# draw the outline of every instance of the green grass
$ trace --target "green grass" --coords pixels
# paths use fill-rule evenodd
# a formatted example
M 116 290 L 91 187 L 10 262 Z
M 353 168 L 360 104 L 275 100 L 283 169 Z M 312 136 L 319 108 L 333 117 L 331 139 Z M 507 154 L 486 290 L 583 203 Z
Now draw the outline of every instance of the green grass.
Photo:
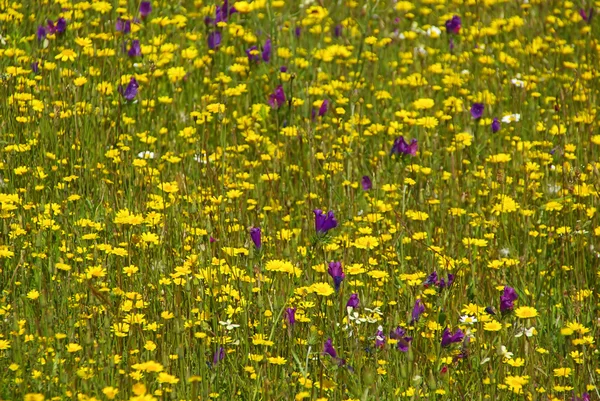
M 236 3 L 237 11 L 215 25 L 215 3 L 152 1 L 152 13 L 142 19 L 138 2 L 1 2 L 0 115 L 0 400 L 289 400 L 517 399 L 542 400 L 600 399 L 598 337 L 600 281 L 598 205 L 599 201 L 599 17 L 584 20 L 600 3 L 588 1 L 582 18 L 578 3 L 555 1 L 374 1 L 306 2 L 261 1 Z M 325 233 L 316 233 L 314 209 L 334 212 L 338 225 Z M 398 136 L 418 141 L 415 155 L 391 153 Z M 340 261 L 345 277 L 336 292 L 328 263 Z M 139 92 L 128 101 L 119 91 L 135 77 Z M 48 22 L 63 17 L 67 23 L 64 32 L 51 34 Z M 513 288 L 519 298 L 501 308 L 504 287 Z M 250 237 L 250 227 L 260 227 L 263 245 L 258 250 Z M 455 15 L 461 17 L 461 30 L 450 33 L 444 25 Z M 132 21 L 130 33 L 116 32 L 117 17 Z M 465 335 L 448 345 L 442 343 L 445 329 Z M 475 119 L 469 111 L 475 102 L 484 104 L 483 116 Z M 142 56 L 127 56 L 133 40 L 140 41 Z M 221 45 L 209 50 L 208 37 L 219 31 Z M 417 320 L 411 315 L 417 299 L 426 307 Z M 277 104 L 272 95 L 280 84 L 286 97 Z M 273 41 L 270 57 L 262 58 L 266 39 Z M 346 309 L 351 294 L 358 294 L 359 306 Z M 362 189 L 362 176 L 372 179 L 372 189 Z M 504 120 L 498 132 L 492 132 L 492 119 Z M 46 27 L 46 37 L 35 36 L 39 25 Z M 288 308 L 295 308 L 295 323 L 290 324 Z M 337 355 L 324 346 L 330 338 Z M 449 288 L 439 282 L 455 276 Z M 324 100 L 330 102 L 324 114 L 319 112 Z M 399 326 L 406 334 L 391 336 Z M 438 282 L 426 282 L 437 271 Z

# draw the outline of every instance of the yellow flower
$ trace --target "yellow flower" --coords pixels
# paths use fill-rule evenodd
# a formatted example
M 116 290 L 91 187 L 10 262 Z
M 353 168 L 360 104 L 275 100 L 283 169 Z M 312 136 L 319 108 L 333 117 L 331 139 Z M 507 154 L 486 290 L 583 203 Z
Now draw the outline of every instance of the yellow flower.
M 74 84 L 79 87 L 84 85 L 88 81 L 86 77 L 79 77 L 74 80 Z
M 112 387 L 108 386 L 110 387 L 104 387 L 102 391 L 105 396 L 110 400 L 114 399 L 118 393 L 120 391 L 116 388 Z
M 268 361 L 270 364 L 281 365 L 285 364 L 288 361 L 284 358 L 279 356 L 280 357 L 270 357 L 269 356 Z
M 502 329 L 502 324 L 494 320 L 491 321 L 486 323 L 485 322 L 484 329 L 486 331 L 498 331 Z
M 55 56 L 55 59 L 63 61 L 74 61 L 77 56 L 77 55 L 73 50 L 69 49 L 64 49 L 64 50 Z
M 529 376 L 509 376 L 505 378 L 504 382 L 512 391 L 516 393 L 520 393 L 522 389 L 522 387 L 528 383 L 529 381 Z
M 527 318 L 532 318 L 538 316 L 538 313 L 536 309 L 532 307 L 523 306 L 518 308 L 515 311 L 515 315 L 520 318 L 526 319 Z
M 310 288 L 312 292 L 316 293 L 318 295 L 326 297 L 334 293 L 335 292 L 334 290 L 328 283 L 324 282 L 318 282 L 313 284 Z
M 554 369 L 554 376 L 557 377 L 568 377 L 571 375 L 572 371 L 572 369 L 570 368 L 557 368 L 559 369 Z
M 10 341 L 6 340 L 0 339 L 0 350 L 5 350 L 9 348 L 10 348 Z
M 32 291 L 28 292 L 27 297 L 28 298 L 32 300 L 34 300 L 38 299 L 40 295 L 39 291 L 35 290 L 30 290 Z
M 435 104 L 434 100 L 429 98 L 422 98 L 413 102 L 413 107 L 418 110 L 423 110 L 432 108 Z
M 69 353 L 73 353 L 81 350 L 82 348 L 79 344 L 75 343 L 69 343 L 66 347 L 66 348 Z

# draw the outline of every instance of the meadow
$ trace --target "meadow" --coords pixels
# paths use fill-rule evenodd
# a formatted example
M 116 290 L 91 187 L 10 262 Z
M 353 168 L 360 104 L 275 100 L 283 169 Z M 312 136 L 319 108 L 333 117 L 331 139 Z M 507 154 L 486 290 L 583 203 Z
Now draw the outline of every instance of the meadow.
M 0 400 L 52 401 L 257 400 L 600 400 L 600 250 L 599 189 L 600 16 L 600 1 L 515 0 L 352 0 L 158 1 L 0 0 Z

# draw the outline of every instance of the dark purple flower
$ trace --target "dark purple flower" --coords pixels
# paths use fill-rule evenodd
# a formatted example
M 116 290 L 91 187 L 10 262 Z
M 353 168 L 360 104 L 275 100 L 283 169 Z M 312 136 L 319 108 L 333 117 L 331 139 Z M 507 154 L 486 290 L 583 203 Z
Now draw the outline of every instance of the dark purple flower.
M 272 45 L 271 39 L 267 39 L 263 48 L 262 55 L 262 60 L 265 62 L 269 62 L 271 57 Z
M 334 31 L 334 36 L 336 37 L 340 37 L 342 35 L 342 31 L 343 29 L 342 25 L 339 24 L 335 26 Z
M 260 60 L 258 48 L 257 46 L 252 46 L 246 50 L 246 53 L 249 61 L 252 62 L 257 62 Z
M 332 339 L 330 338 L 328 338 L 324 345 L 324 354 L 330 355 L 333 359 L 337 358 L 337 353 L 332 344 Z
M 48 33 L 53 34 L 61 34 L 65 32 L 66 28 L 66 20 L 62 17 L 57 20 L 56 24 L 51 20 L 47 20 L 47 25 Z
M 421 299 L 417 299 L 413 307 L 411 315 L 412 320 L 411 323 L 412 324 L 418 321 L 421 315 L 425 310 L 425 307 Z
M 350 297 L 348 301 L 347 300 L 346 308 L 350 307 L 353 308 L 353 309 L 358 307 L 360 302 L 359 299 L 358 294 L 354 293 L 350 295 Z
M 464 337 L 464 333 L 461 331 L 463 330 L 457 329 L 453 334 L 447 327 L 442 334 L 442 338 L 441 343 L 442 347 L 446 347 L 453 343 L 457 343 L 462 341 Z
M 285 311 L 285 315 L 287 323 L 291 326 L 292 326 L 295 324 L 296 320 L 295 318 L 296 308 L 287 308 Z
M 121 84 L 119 87 L 119 93 L 128 101 L 132 101 L 136 96 L 138 92 L 139 85 L 135 78 L 133 76 L 125 89 Z
M 364 191 L 368 191 L 368 190 L 372 189 L 372 183 L 371 179 L 367 176 L 363 176 L 361 180 L 361 185 Z
M 334 282 L 335 290 L 338 291 L 340 287 L 341 283 L 344 279 L 345 278 L 345 274 L 343 271 L 342 266 L 340 262 L 330 262 L 329 265 L 328 271 L 329 275 L 333 278 Z
M 140 41 L 136 39 L 132 41 L 130 49 L 128 51 L 128 56 L 131 57 L 138 57 L 142 55 L 140 43 Z
M 461 28 L 461 19 L 459 16 L 455 15 L 451 19 L 446 21 L 445 24 L 446 29 L 448 33 L 451 33 L 458 34 Z
M 385 337 L 384 335 L 382 326 L 379 326 L 375 337 L 375 347 L 379 348 L 383 348 L 383 347 L 385 344 Z
M 282 85 L 279 85 L 275 90 L 269 97 L 269 103 L 272 108 L 277 109 L 283 105 L 286 101 L 286 98 Z
M 323 234 L 327 233 L 331 229 L 337 227 L 338 223 L 334 215 L 333 211 L 330 211 L 325 215 L 322 210 L 318 209 L 314 209 L 315 219 L 315 229 L 318 234 Z
M 213 361 L 212 365 L 213 367 L 217 365 L 218 363 L 224 359 L 225 355 L 225 351 L 223 347 L 220 347 L 215 353 L 213 357 Z
M 226 22 L 229 16 L 237 11 L 234 6 L 230 7 L 228 5 L 228 0 L 225 0 L 222 6 L 217 6 L 216 9 L 216 13 L 215 22 L 217 23 L 222 22 Z
M 123 19 L 119 17 L 116 21 L 115 26 L 115 30 L 124 34 L 129 34 L 131 31 L 131 21 L 129 20 L 123 20 Z
M 280 72 L 284 72 L 283 73 L 287 72 L 288 69 L 287 66 L 281 66 L 280 68 Z
M 151 1 L 142 1 L 140 4 L 139 12 L 141 17 L 144 18 L 146 18 L 152 11 Z
M 495 316 L 496 314 L 496 313 L 495 309 L 491 306 L 487 306 L 484 311 L 490 315 Z
M 514 305 L 514 301 L 518 300 L 518 296 L 513 287 L 505 286 L 502 294 L 500 298 L 500 309 L 503 314 L 513 309 Z
M 252 241 L 253 241 L 256 248 L 259 249 L 261 248 L 261 229 L 256 227 L 252 227 L 250 230 L 250 234 Z
M 207 41 L 209 49 L 213 50 L 218 47 L 221 43 L 222 37 L 221 32 L 217 31 L 212 31 L 208 36 Z
M 415 156 L 418 149 L 418 144 L 417 139 L 412 139 L 409 145 L 404 139 L 403 136 L 398 136 L 395 140 L 390 153 L 391 155 L 395 154 L 402 155 L 408 155 Z
M 594 14 L 594 9 L 590 7 L 589 14 L 587 13 L 586 12 L 583 8 L 579 10 L 579 14 L 585 22 L 589 24 Z
M 38 26 L 36 33 L 38 41 L 40 41 L 47 37 L 47 33 L 46 29 L 44 26 L 40 25 L 41 26 Z
M 438 283 L 438 275 L 436 271 L 433 271 L 427 278 L 423 284 L 426 286 L 435 285 L 439 284 Z
M 318 112 L 318 116 L 321 117 L 327 112 L 329 104 L 329 100 L 325 99 L 322 103 L 320 107 Z
M 296 37 L 300 37 L 301 35 L 301 27 L 296 27 L 295 30 L 295 35 Z
M 470 111 L 471 114 L 473 119 L 478 119 L 482 117 L 484 110 L 484 104 L 480 103 L 474 103 L 471 108 Z
M 492 133 L 494 133 L 498 132 L 501 128 L 501 124 L 498 118 L 494 118 L 492 123 L 491 125 Z
M 31 65 L 32 72 L 35 74 L 38 74 L 39 72 L 39 62 L 35 61 L 37 62 L 32 62 Z
M 397 347 L 400 351 L 405 352 L 407 352 L 409 347 L 410 342 L 412 341 L 412 337 L 408 336 L 406 336 L 406 332 L 402 327 L 398 326 L 395 330 L 390 333 L 390 338 L 397 340 Z
M 456 276 L 452 274 L 448 274 L 447 277 L 447 281 L 446 281 L 443 279 L 442 278 L 439 282 L 439 288 L 441 289 L 448 288 L 453 284 L 455 277 Z

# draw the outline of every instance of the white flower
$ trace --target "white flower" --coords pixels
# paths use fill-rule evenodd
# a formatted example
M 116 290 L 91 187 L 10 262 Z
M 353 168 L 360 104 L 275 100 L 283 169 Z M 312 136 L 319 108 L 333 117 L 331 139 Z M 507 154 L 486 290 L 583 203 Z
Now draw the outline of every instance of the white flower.
M 230 321 L 232 320 L 230 320 L 224 321 L 219 321 L 219 323 L 220 325 L 225 326 L 226 330 L 228 330 L 229 331 L 239 327 L 241 327 L 237 324 L 235 324 Z
M 519 87 L 524 88 L 526 86 L 526 82 L 519 79 L 511 79 L 511 83 L 516 86 Z
M 430 37 L 436 38 L 440 36 L 442 32 L 441 29 L 436 26 L 433 26 L 428 29 L 427 30 L 426 34 Z
M 507 248 L 503 248 L 499 250 L 499 252 L 500 256 L 505 257 L 506 257 L 510 254 L 510 250 Z
M 524 333 L 526 337 L 532 337 L 535 333 L 535 328 L 533 327 L 529 328 L 523 328 L 516 334 L 515 335 L 516 338 L 520 338 Z
M 512 359 L 513 355 L 513 353 L 508 351 L 506 347 L 502 345 L 497 351 L 498 355 L 499 355 L 507 359 Z
M 502 118 L 502 122 L 505 123 L 517 122 L 520 121 L 521 114 L 511 114 L 503 117 Z
M 154 159 L 155 157 L 155 156 L 154 152 L 148 151 L 143 151 L 139 153 L 138 153 L 137 157 L 143 159 Z
M 477 322 L 477 321 L 476 317 L 471 316 L 467 315 L 464 315 L 460 317 L 460 321 L 461 323 L 471 325 Z

